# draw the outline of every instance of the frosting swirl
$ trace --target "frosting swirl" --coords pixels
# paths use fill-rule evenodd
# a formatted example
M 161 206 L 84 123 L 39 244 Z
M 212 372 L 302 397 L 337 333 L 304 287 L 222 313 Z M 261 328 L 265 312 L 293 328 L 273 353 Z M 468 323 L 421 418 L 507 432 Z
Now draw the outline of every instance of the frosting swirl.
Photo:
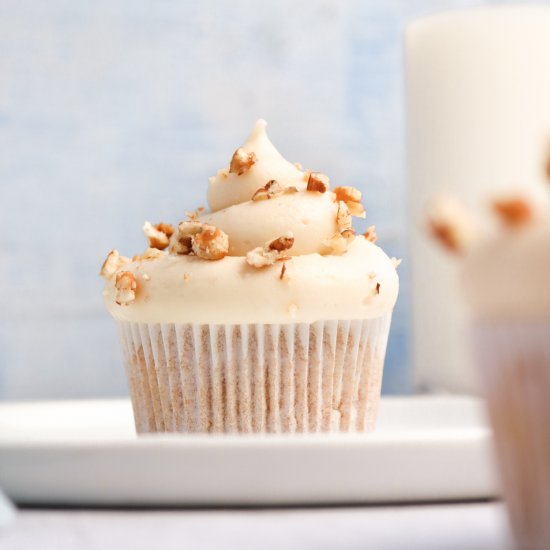
M 112 315 L 118 320 L 151 323 L 211 323 L 215 324 L 313 322 L 319 320 L 372 319 L 392 310 L 398 291 L 398 279 L 394 262 L 378 247 L 364 236 L 352 237 L 351 225 L 343 227 L 339 214 L 347 212 L 346 204 L 341 201 L 338 192 L 307 190 L 310 174 L 285 160 L 266 136 L 265 121 L 259 120 L 247 140 L 236 152 L 229 167 L 220 170 L 209 181 L 207 197 L 210 211 L 195 217 L 190 226 L 205 224 L 217 229 L 228 241 L 227 255 L 209 258 L 218 261 L 208 261 L 192 253 L 190 246 L 184 246 L 185 254 L 159 252 L 117 265 L 107 280 L 104 293 L 106 304 Z M 247 254 L 286 234 L 293 245 L 276 259 L 287 261 L 258 264 L 249 263 Z M 117 282 L 126 273 L 125 303 L 117 303 Z M 343 241 L 346 233 L 348 240 L 344 250 L 334 251 L 326 244 L 336 237 Z M 275 181 L 273 196 L 258 197 L 258 192 Z M 156 230 L 150 224 L 145 224 L 151 234 Z

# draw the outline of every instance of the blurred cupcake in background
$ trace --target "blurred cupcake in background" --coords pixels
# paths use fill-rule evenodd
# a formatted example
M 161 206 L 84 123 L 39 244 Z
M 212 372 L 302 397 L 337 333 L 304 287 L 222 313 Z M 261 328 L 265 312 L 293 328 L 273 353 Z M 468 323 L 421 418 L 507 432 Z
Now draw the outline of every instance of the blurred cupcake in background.
M 258 121 L 245 144 L 234 152 L 229 165 L 209 180 L 208 191 L 209 213 L 200 208 L 177 225 L 145 223 L 143 229 L 150 243 L 147 251 L 131 260 L 111 251 L 101 271 L 106 280 L 104 294 L 106 306 L 118 325 L 138 432 L 287 432 L 366 431 L 374 427 L 380 395 L 383 365 L 392 311 L 398 292 L 397 260 L 388 257 L 375 243 L 376 233 L 372 226 L 364 235 L 355 235 L 351 216 L 365 217 L 361 193 L 353 187 L 342 186 L 331 189 L 328 177 L 285 161 L 267 137 L 264 121 Z
M 473 223 L 467 212 L 455 202 L 439 201 L 434 204 L 430 216 L 430 231 L 447 249 L 462 256 L 463 264 L 462 278 L 464 295 L 471 310 L 472 336 L 493 431 L 497 462 L 512 529 L 519 547 L 523 549 L 550 549 L 550 208 L 547 202 L 524 196 L 503 197 L 493 202 L 492 211 L 499 223 L 497 229 L 490 236 Z

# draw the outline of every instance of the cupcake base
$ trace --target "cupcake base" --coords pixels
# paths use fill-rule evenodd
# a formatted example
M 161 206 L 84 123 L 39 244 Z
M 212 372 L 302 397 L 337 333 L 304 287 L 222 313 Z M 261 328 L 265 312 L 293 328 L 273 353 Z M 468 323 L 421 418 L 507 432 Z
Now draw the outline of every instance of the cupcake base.
M 238 325 L 144 324 L 119 322 L 119 331 L 132 401 L 137 432 L 278 433 L 348 431 L 368 431 L 374 429 L 379 403 L 384 359 L 391 317 L 388 313 L 378 319 L 271 325 Z
M 484 389 L 494 435 L 496 455 L 505 499 L 513 532 L 520 549 L 550 549 L 550 319 L 536 322 L 478 324 L 475 333 Z

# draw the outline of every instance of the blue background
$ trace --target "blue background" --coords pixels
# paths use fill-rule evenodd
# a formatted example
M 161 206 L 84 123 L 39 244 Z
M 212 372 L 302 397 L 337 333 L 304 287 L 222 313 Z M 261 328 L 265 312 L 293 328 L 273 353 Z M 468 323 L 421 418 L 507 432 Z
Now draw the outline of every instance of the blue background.
M 391 334 L 384 385 L 385 392 L 409 392 L 408 291 L 402 49 L 403 26 L 414 17 L 436 11 L 504 2 L 474 2 L 462 0 L 261 2 L 247 1 L 219 2 L 100 0 L 94 2 L 5 0 L 0 4 L 0 398 L 19 398 L 118 395 L 127 393 L 114 324 L 101 303 L 102 280 L 96 275 L 107 251 L 114 246 L 129 256 L 144 249 L 143 220 L 179 221 L 185 212 L 205 203 L 206 179 L 222 166 L 259 116 L 268 119 L 270 137 L 288 159 L 329 174 L 334 185 L 354 185 L 364 192 L 369 224 L 377 225 L 380 245 L 391 255 L 405 258 L 400 270 L 402 287 Z

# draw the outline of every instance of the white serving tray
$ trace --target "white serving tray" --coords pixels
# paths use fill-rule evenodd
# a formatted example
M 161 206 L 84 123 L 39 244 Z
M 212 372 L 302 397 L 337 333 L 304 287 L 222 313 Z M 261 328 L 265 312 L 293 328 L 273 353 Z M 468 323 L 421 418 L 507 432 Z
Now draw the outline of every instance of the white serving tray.
M 482 403 L 471 397 L 383 397 L 377 430 L 373 434 L 293 436 L 224 436 L 154 435 L 137 438 L 134 432 L 130 403 L 126 400 L 101 400 L 13 403 L 0 404 L 0 487 L 16 502 L 30 504 L 135 505 L 258 505 L 393 502 L 472 499 L 492 498 L 497 495 L 490 449 L 490 433 L 485 423 Z

